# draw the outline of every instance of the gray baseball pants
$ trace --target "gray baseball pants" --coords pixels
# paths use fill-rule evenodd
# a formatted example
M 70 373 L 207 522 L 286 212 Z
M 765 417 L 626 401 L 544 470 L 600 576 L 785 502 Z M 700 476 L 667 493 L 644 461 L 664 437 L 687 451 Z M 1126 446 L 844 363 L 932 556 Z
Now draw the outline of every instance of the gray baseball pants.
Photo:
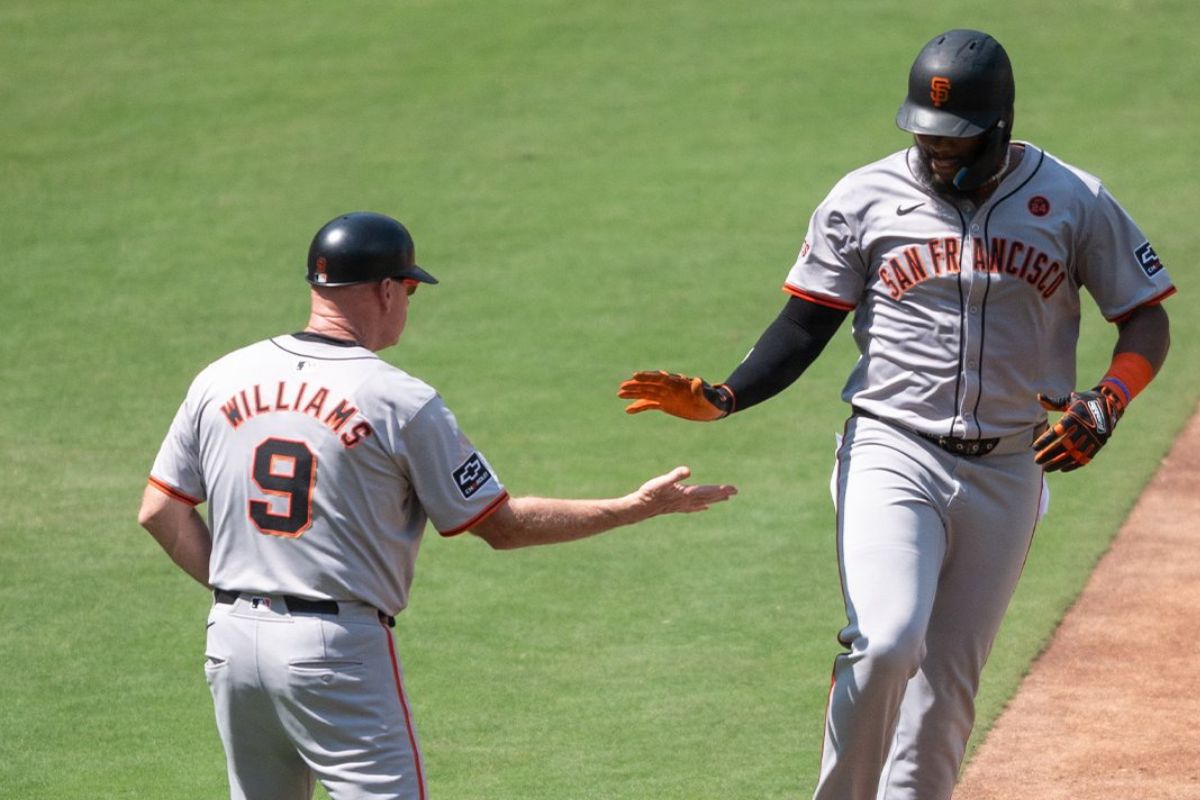
M 393 636 L 376 609 L 361 603 L 339 602 L 336 615 L 292 612 L 283 596 L 242 593 L 234 601 L 214 604 L 208 622 L 205 671 L 212 694 L 218 730 L 226 751 L 231 800 L 310 800 L 317 780 L 334 800 L 424 800 L 427 795 L 420 752 L 405 693 Z
M 848 623 L 838 636 L 846 651 L 835 659 L 820 777 L 813 800 L 949 800 L 974 722 L 974 703 L 980 675 L 1024 565 L 1038 517 L 1045 482 L 1031 450 L 1034 430 L 1004 439 L 989 455 L 956 456 L 911 432 L 884 422 L 856 416 L 850 419 L 838 451 L 835 484 L 839 562 Z

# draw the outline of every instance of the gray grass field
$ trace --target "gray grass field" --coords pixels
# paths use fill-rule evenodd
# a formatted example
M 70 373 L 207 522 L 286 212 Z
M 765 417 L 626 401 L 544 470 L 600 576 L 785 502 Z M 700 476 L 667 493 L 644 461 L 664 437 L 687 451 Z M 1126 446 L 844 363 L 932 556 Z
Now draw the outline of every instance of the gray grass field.
M 173 567 L 133 519 L 153 454 L 194 372 L 233 346 L 302 327 L 307 303 L 301 275 L 309 236 L 332 215 L 361 208 L 403 218 L 441 286 L 416 295 L 408 333 L 386 358 L 436 385 L 514 493 L 593 496 L 621 493 L 681 462 L 701 480 L 737 482 L 741 496 L 703 516 L 665 520 L 557 549 L 498 554 L 472 538 L 426 540 L 410 606 L 396 627 L 435 798 L 609 799 L 796 798 L 811 792 L 840 609 L 827 478 L 845 409 L 837 394 L 855 355 L 847 330 L 787 395 L 714 426 L 622 414 L 615 385 L 633 369 L 664 368 L 723 379 L 784 302 L 779 290 L 815 204 L 843 172 L 906 145 L 892 121 L 913 53 L 930 36 L 954 25 L 986 28 L 1006 44 L 1018 72 L 1016 133 L 1099 175 L 1148 231 L 1181 291 L 1171 302 L 1175 346 L 1163 376 L 1136 402 L 1105 454 L 1085 471 L 1053 480 L 1054 502 L 984 681 L 980 726 L 986 729 L 1076 593 L 1197 398 L 1196 217 L 1200 211 L 1191 156 L 1200 137 L 1192 34 L 1200 25 L 1200 7 L 1186 0 L 976 3 L 664 2 L 224 2 L 14 0 L 0 7 L 0 321 L 0 785 L 5 798 L 215 798 L 225 791 L 224 764 L 201 668 L 206 593 Z M 1107 363 L 1113 332 L 1087 307 L 1080 382 L 1095 380 Z

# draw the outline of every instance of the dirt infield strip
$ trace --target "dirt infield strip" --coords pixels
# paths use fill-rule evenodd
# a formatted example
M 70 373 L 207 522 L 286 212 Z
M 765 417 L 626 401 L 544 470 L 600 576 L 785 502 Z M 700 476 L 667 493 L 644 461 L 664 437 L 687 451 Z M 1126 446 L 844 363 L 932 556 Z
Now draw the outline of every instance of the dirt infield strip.
M 1082 594 L 965 771 L 954 800 L 1200 800 L 1200 530 L 1200 413 L 1193 416 L 1098 566 Z

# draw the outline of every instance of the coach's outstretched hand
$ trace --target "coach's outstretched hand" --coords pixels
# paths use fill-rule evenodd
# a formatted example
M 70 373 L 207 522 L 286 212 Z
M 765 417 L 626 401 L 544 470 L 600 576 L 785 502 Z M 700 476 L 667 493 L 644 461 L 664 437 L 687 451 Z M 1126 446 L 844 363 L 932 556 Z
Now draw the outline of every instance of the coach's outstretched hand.
M 733 394 L 725 385 L 712 386 L 700 378 L 662 371 L 640 371 L 619 386 L 618 397 L 635 401 L 625 408 L 626 413 L 635 414 L 649 410 L 659 410 L 680 418 L 697 421 L 709 421 L 722 418 L 733 412 L 734 402 Z
M 1036 452 L 1035 459 L 1047 472 L 1056 471 L 1070 472 L 1088 464 L 1108 441 L 1125 408 L 1124 400 L 1105 386 L 1081 393 L 1073 392 L 1067 397 L 1051 397 L 1038 393 L 1038 400 L 1045 409 L 1061 411 L 1063 416 L 1032 444 Z
M 729 485 L 685 485 L 680 482 L 691 476 L 690 468 L 686 466 L 678 466 L 670 472 L 651 479 L 643 484 L 634 494 L 636 501 L 641 504 L 646 513 L 646 518 L 663 514 L 676 513 L 689 513 L 706 510 L 711 504 L 725 501 L 737 493 L 736 487 Z

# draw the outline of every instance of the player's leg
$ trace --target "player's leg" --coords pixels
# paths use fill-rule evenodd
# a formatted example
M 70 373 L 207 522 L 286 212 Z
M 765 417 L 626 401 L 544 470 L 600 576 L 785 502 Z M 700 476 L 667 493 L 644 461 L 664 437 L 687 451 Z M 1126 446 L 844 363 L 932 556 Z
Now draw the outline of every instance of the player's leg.
M 950 506 L 949 531 L 950 554 L 942 574 L 927 637 L 927 653 L 919 672 L 910 680 L 901 713 L 893 752 L 883 778 L 880 797 L 889 800 L 944 800 L 951 797 L 974 720 L 974 703 L 981 672 L 1022 570 L 1036 522 L 1042 475 L 1027 453 L 961 460 L 956 470 L 964 491 Z
M 423 765 L 391 629 L 380 622 L 375 609 L 343 603 L 338 616 L 295 615 L 292 653 L 280 667 L 280 683 L 277 689 L 280 714 L 291 731 L 298 749 L 333 800 L 381 799 L 422 800 L 427 796 Z
M 933 608 L 935 587 L 945 552 L 945 531 L 938 507 L 945 485 L 929 467 L 937 468 L 923 448 L 913 445 L 910 436 L 879 422 L 857 418 L 850 421 L 838 458 L 838 545 L 848 624 L 838 637 L 849 652 L 837 656 L 828 709 L 820 778 L 814 800 L 874 800 L 881 771 L 888 754 L 906 685 L 923 659 L 926 627 Z
M 218 730 L 226 752 L 231 800 L 309 800 L 315 785 L 312 773 L 293 747 L 290 738 L 276 715 L 274 705 L 260 683 L 256 647 L 259 627 L 278 628 L 267 609 L 258 610 L 240 598 L 235 604 L 215 604 L 208 620 L 205 671 L 212 695 Z

